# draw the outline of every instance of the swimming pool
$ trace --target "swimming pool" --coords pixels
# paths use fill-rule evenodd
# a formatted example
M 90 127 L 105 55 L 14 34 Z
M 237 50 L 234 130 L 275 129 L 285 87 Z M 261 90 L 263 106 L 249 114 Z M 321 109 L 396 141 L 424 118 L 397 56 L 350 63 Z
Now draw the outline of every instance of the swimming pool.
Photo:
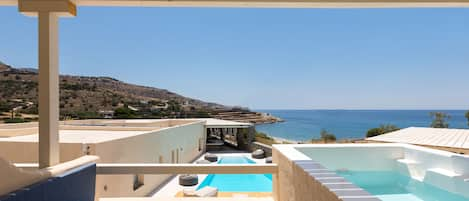
M 434 186 L 411 178 L 394 171 L 338 171 L 337 174 L 343 177 L 377 197 L 383 201 L 465 201 L 469 200 L 460 195 L 455 194 Z
M 272 174 L 209 174 L 198 187 L 197 189 L 200 189 L 206 186 L 216 187 L 221 192 L 272 192 Z M 218 164 L 254 164 L 255 162 L 245 157 L 241 156 L 224 156 L 219 159 Z
M 330 200 L 341 200 L 350 198 L 367 200 L 398 201 L 469 201 L 469 156 L 468 156 L 406 144 L 333 144 L 329 145 L 275 145 L 274 150 L 278 155 L 277 157 L 292 161 L 292 168 L 290 174 L 279 173 L 279 181 L 289 184 L 279 190 L 287 192 L 295 190 L 315 200 L 324 195 Z M 306 190 L 293 188 L 299 185 L 307 185 Z M 292 180 L 291 176 L 295 174 L 302 175 Z M 312 195 L 308 192 L 317 192 Z

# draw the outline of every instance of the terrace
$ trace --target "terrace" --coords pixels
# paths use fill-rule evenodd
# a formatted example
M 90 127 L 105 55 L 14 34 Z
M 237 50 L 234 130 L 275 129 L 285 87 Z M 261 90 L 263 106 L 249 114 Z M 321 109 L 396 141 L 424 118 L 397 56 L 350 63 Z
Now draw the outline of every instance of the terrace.
M 445 190 L 444 195 L 454 196 L 456 200 L 467 200 L 469 196 L 464 189 L 469 188 L 469 158 L 462 156 L 409 145 L 398 144 L 342 145 L 275 145 L 273 149 L 273 164 L 203 164 L 177 163 L 178 159 L 172 163 L 142 163 L 136 159 L 133 163 L 106 162 L 106 157 L 87 156 L 77 155 L 73 158 L 61 158 L 68 150 L 61 147 L 59 139 L 69 143 L 77 142 L 77 138 L 81 140 L 89 136 L 81 134 L 91 130 L 97 135 L 89 139 L 88 144 L 117 140 L 131 136 L 138 136 L 150 131 L 160 131 L 182 125 L 203 126 L 199 121 L 181 123 L 176 121 L 157 122 L 141 121 L 91 122 L 77 124 L 73 122 L 59 122 L 58 67 L 58 18 L 77 16 L 77 6 L 165 6 L 218 7 L 268 7 L 323 8 L 428 7 L 469 7 L 469 0 L 402 0 L 398 1 L 388 0 L 246 0 L 169 1 L 149 0 L 142 1 L 132 0 L 0 0 L 0 6 L 18 6 L 19 11 L 27 15 L 38 17 L 39 51 L 39 124 L 12 125 L 17 132 L 6 131 L 0 134 L 4 136 L 13 137 L 15 142 L 38 142 L 29 149 L 38 150 L 33 161 L 23 161 L 14 166 L 4 160 L 0 160 L 2 177 L 0 188 L 0 200 L 21 200 L 33 197 L 37 200 L 101 200 L 105 201 L 116 200 L 270 200 L 280 201 L 289 200 L 295 201 L 306 200 L 373 200 L 388 199 L 382 194 L 374 192 L 347 175 L 351 171 L 377 171 L 388 170 L 397 171 L 416 181 L 435 186 Z M 256 198 L 140 198 L 120 196 L 118 189 L 109 195 L 96 194 L 96 189 L 102 186 L 95 178 L 102 176 L 109 177 L 141 175 L 167 175 L 170 174 L 272 174 L 272 197 Z M 102 139 L 106 131 L 100 130 L 97 124 L 102 124 L 112 129 L 113 139 Z M 158 148 L 171 154 L 175 158 L 177 152 L 159 143 Z M 60 129 L 79 130 L 79 135 L 73 136 L 66 132 L 58 132 Z M 203 154 L 206 150 L 197 150 L 195 154 Z M 368 161 L 358 165 L 355 161 Z M 197 140 L 191 143 L 197 148 Z M 11 154 L 6 154 L 1 158 L 8 158 Z M 129 128 L 131 124 L 139 128 Z M 105 192 L 109 186 L 103 185 Z M 179 139 L 173 135 L 168 138 Z M 31 137 L 35 132 L 38 137 Z

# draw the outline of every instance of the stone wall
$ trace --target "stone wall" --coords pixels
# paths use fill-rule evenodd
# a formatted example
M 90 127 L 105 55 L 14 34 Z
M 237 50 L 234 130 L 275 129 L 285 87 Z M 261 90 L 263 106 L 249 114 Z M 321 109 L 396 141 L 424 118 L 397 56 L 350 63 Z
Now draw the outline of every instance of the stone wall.
M 254 127 L 251 127 L 247 128 L 238 128 L 237 135 L 237 141 L 238 145 L 237 148 L 241 150 L 244 150 L 249 151 L 252 149 L 251 146 L 254 139 L 255 129 Z

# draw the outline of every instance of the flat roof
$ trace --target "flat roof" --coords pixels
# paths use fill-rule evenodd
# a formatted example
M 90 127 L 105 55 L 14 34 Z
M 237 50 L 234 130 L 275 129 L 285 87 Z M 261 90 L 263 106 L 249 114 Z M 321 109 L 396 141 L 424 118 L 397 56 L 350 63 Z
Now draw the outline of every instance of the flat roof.
M 204 122 L 204 125 L 208 128 L 245 128 L 253 126 L 253 124 L 209 118 L 201 118 L 199 119 L 131 119 L 105 120 L 101 119 L 93 120 L 82 120 L 64 121 L 60 122 L 59 138 L 61 143 L 99 143 L 139 135 L 156 131 L 163 129 L 186 125 L 197 122 Z M 37 121 L 33 123 L 7 124 L 0 124 L 0 142 L 4 141 L 13 142 L 38 142 L 38 129 Z
M 407 128 L 374 137 L 366 138 L 366 140 L 384 142 L 392 142 L 431 146 L 469 149 L 469 129 L 459 129 L 437 128 L 413 127 Z
M 205 121 L 205 124 L 207 128 L 243 128 L 252 127 L 253 125 L 254 124 L 241 122 L 226 120 L 211 118 L 200 118 L 195 120 L 201 120 Z
M 60 143 L 84 143 L 91 144 L 98 143 L 120 139 L 139 135 L 144 134 L 149 132 L 145 131 L 115 131 L 93 130 L 59 130 L 59 139 Z M 38 142 L 38 134 L 32 134 L 30 135 L 14 136 L 12 137 L 0 138 L 0 142 Z

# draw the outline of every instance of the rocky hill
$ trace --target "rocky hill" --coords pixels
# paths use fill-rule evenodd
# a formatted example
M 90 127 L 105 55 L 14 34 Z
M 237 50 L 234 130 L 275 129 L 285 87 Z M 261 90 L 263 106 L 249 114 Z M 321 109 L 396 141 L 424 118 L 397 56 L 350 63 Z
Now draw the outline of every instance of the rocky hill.
M 186 97 L 164 89 L 136 85 L 127 83 L 108 77 L 99 77 L 60 75 L 60 110 L 61 118 L 85 119 L 90 118 L 195 118 L 212 117 L 222 119 L 254 123 L 273 123 L 283 120 L 266 114 L 253 112 L 246 108 L 224 106 L 220 104 L 206 102 Z M 27 68 L 15 68 L 0 62 L 0 119 L 11 120 L 12 123 L 37 117 L 38 77 L 37 69 Z
M 120 107 L 128 107 L 146 117 L 173 117 L 186 116 L 193 113 L 207 113 L 230 110 L 230 107 L 214 103 L 210 103 L 199 100 L 186 97 L 164 89 L 142 86 L 127 83 L 108 77 L 92 77 L 82 76 L 60 75 L 60 105 L 61 115 L 66 116 L 68 115 L 73 117 L 86 115 L 93 116 L 98 116 L 100 111 L 112 111 Z M 0 62 L 0 111 L 11 110 L 12 107 L 19 107 L 23 113 L 32 114 L 37 113 L 37 82 L 38 78 L 37 69 L 28 69 L 14 68 Z

